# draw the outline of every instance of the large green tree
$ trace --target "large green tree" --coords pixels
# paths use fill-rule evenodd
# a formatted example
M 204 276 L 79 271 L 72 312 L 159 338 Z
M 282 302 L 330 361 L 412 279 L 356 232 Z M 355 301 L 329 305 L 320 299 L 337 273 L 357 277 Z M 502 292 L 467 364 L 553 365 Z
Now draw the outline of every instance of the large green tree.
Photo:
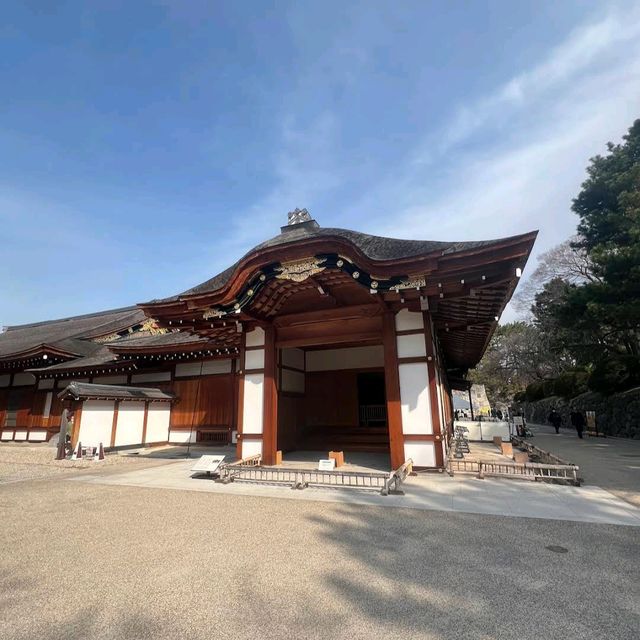
M 609 143 L 607 155 L 592 158 L 587 169 L 588 176 L 571 208 L 579 217 L 577 237 L 543 254 L 530 282 L 516 298 L 521 311 L 527 309 L 529 321 L 506 324 L 498 328 L 482 360 L 470 376 L 472 381 L 485 384 L 491 402 L 507 401 L 529 384 L 535 382 L 541 391 L 557 393 L 560 386 L 574 392 L 584 388 L 587 375 L 590 388 L 608 393 L 640 384 L 640 119 L 632 126 L 620 145 Z M 565 385 L 558 385 L 551 380 L 556 379 Z
M 577 321 L 598 324 L 603 346 L 611 352 L 640 356 L 640 119 L 635 121 L 620 145 L 608 144 L 608 155 L 593 158 L 587 170 L 588 176 L 573 204 L 573 210 L 580 218 L 578 226 L 579 240 L 574 244 L 587 253 L 593 271 L 598 279 L 574 288 L 568 298 L 568 304 L 562 316 L 566 325 Z

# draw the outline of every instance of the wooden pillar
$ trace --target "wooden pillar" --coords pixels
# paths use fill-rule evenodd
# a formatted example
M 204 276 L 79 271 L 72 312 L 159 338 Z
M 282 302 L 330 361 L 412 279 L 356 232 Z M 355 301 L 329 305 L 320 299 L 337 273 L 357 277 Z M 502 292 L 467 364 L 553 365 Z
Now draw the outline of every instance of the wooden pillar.
M 402 426 L 399 373 L 395 327 L 395 319 L 393 313 L 387 311 L 383 318 L 383 336 L 385 383 L 388 427 L 389 433 L 391 465 L 395 470 L 404 463 L 404 442 Z
M 245 357 L 245 347 L 246 333 L 241 334 L 241 343 L 238 360 L 238 368 L 234 376 L 236 388 L 235 392 L 237 401 L 235 416 L 237 433 L 236 454 L 237 459 L 242 459 L 242 430 L 244 402 L 244 379 Z
M 146 445 L 147 425 L 148 423 L 149 401 L 145 401 L 144 408 L 143 424 L 142 439 L 142 443 Z
M 112 423 L 112 427 L 109 447 L 115 447 L 118 416 L 119 411 L 120 401 L 115 401 L 114 406 Z
M 73 422 L 71 434 L 71 445 L 74 450 L 76 447 L 80 430 L 80 426 L 82 414 L 82 409 L 83 401 L 71 402 L 71 408 L 73 411 Z
M 436 357 L 432 332 L 431 319 L 428 313 L 424 311 L 423 315 L 427 361 L 427 365 L 429 385 L 429 392 L 431 416 L 432 425 L 435 443 L 435 451 L 436 463 L 438 467 L 443 467 L 442 430 L 440 412 L 439 399 L 437 389 L 437 379 L 435 367 L 435 359 Z
M 263 451 L 262 455 L 264 464 L 275 464 L 275 459 L 277 447 L 277 427 L 278 423 L 277 412 L 278 405 L 277 388 L 277 353 L 275 341 L 276 331 L 274 325 L 265 328 L 265 352 L 263 410 Z
M 473 408 L 472 398 L 471 391 L 471 386 L 468 387 L 468 392 L 469 402 L 470 406 L 471 420 L 475 420 Z

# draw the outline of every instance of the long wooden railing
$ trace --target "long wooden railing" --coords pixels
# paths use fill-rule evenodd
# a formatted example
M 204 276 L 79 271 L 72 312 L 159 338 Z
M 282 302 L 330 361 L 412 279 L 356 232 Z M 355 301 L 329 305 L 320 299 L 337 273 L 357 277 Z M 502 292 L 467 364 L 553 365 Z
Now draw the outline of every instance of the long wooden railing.
M 251 459 L 246 459 L 220 467 L 220 476 L 223 483 L 236 482 L 245 482 L 261 484 L 286 485 L 294 489 L 304 489 L 308 487 L 343 488 L 376 491 L 383 495 L 398 493 L 402 484 L 411 472 L 413 467 L 412 459 L 407 461 L 397 469 L 388 473 L 382 472 L 362 472 L 333 470 L 327 471 L 281 467 L 264 467 L 255 463 L 256 455 Z
M 543 463 L 534 462 L 520 463 L 509 461 L 490 461 L 471 459 L 456 459 L 451 448 L 447 461 L 447 471 L 451 477 L 457 474 L 471 474 L 481 479 L 488 477 L 503 477 L 536 481 L 543 481 L 547 480 L 568 482 L 576 486 L 580 486 L 580 480 L 578 476 L 579 467 L 564 461 L 560 464 L 547 462 Z M 562 460 L 554 456 L 558 460 Z

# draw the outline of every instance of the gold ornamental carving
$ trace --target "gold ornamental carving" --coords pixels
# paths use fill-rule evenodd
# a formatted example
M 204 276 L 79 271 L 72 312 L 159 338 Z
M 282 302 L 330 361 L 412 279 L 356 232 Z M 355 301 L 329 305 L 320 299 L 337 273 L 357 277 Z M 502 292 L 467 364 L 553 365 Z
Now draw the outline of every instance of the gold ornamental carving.
M 146 332 L 152 335 L 160 335 L 168 333 L 169 329 L 160 327 L 158 321 L 153 318 L 148 318 L 142 325 L 140 329 L 141 332 Z
M 305 259 L 283 263 L 276 269 L 277 273 L 276 278 L 296 282 L 302 282 L 312 276 L 324 271 L 326 267 L 322 266 L 326 260 L 315 258 L 305 258 Z
M 412 279 L 404 280 L 393 286 L 389 288 L 397 291 L 408 289 L 418 289 L 426 286 L 426 277 L 418 277 Z
M 214 319 L 218 319 L 228 314 L 223 311 L 218 309 L 207 309 L 203 314 L 203 319 L 206 320 Z

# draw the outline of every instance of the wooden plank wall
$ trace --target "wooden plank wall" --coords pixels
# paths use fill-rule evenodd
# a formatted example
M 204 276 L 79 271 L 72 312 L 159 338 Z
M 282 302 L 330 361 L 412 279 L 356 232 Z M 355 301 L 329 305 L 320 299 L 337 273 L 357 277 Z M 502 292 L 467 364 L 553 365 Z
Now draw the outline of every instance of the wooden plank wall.
M 306 377 L 305 411 L 307 427 L 322 426 L 358 426 L 359 422 L 358 392 L 357 381 L 357 370 L 307 372 Z
M 0 392 L 0 430 L 4 425 L 9 391 L 3 388 Z
M 305 424 L 305 396 L 301 394 L 286 393 L 281 392 L 278 397 L 278 423 L 277 448 L 285 452 L 293 450 L 297 448 L 298 438 L 298 429 Z
M 233 375 L 224 375 L 206 376 L 199 378 L 184 380 L 174 380 L 171 390 L 179 397 L 179 401 L 173 406 L 171 414 L 171 429 L 198 427 L 233 427 L 233 400 L 234 396 L 233 387 Z

